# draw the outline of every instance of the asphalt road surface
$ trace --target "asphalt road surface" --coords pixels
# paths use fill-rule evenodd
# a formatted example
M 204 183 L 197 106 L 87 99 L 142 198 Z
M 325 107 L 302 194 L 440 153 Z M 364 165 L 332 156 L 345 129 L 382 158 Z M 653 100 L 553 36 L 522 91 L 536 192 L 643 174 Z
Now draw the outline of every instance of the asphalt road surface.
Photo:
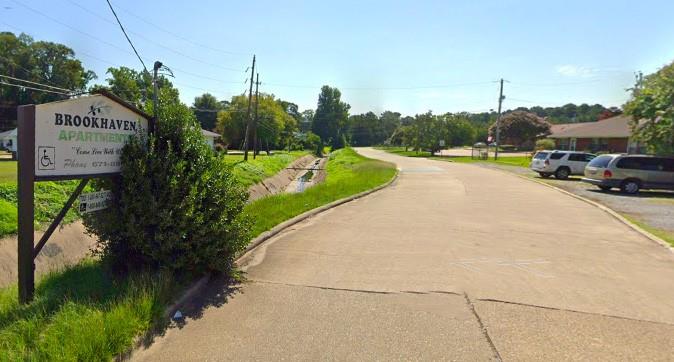
M 222 280 L 211 283 L 208 300 L 181 325 L 170 329 L 132 356 L 138 360 L 500 360 L 671 360 L 674 356 L 674 254 L 594 207 L 546 187 L 500 171 L 463 164 L 402 157 L 371 149 L 359 149 L 362 154 L 396 163 L 402 172 L 394 185 L 364 198 L 343 205 L 296 225 L 258 248 L 242 262 L 248 281 L 226 290 Z

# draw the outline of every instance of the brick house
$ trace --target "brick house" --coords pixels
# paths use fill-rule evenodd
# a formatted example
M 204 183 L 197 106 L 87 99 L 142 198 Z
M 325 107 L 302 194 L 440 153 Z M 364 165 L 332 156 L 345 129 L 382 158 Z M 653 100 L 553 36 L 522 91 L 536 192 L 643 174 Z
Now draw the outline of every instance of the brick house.
M 572 150 L 596 152 L 621 153 L 637 153 L 641 152 L 639 144 L 631 139 L 632 133 L 630 125 L 631 117 L 624 115 L 620 115 L 613 117 L 595 122 L 556 124 L 551 126 L 551 134 L 547 137 L 554 140 L 558 150 Z

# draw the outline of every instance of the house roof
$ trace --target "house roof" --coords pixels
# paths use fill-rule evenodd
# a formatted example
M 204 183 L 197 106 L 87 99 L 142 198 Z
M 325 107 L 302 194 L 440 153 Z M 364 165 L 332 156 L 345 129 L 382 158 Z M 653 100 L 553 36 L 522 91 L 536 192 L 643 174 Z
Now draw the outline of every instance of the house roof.
M 628 138 L 632 134 L 630 125 L 632 118 L 626 115 L 621 115 L 594 122 L 563 124 L 552 125 L 551 130 L 551 134 L 547 137 L 552 138 Z
M 202 129 L 202 135 L 208 137 L 215 138 L 220 137 L 222 136 L 218 133 L 217 133 L 210 131 Z
M 3 132 L 0 133 L 0 138 L 5 139 L 3 138 L 16 137 L 17 135 L 17 128 L 14 128 L 14 129 Z

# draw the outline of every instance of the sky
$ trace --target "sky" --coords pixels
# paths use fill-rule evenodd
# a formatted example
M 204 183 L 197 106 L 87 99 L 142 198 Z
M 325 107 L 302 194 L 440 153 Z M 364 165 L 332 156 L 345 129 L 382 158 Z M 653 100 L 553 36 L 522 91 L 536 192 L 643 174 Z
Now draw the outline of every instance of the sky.
M 560 106 L 570 102 L 620 106 L 629 98 L 626 89 L 633 85 L 635 71 L 651 73 L 674 60 L 674 1 L 574 0 L 561 1 L 519 0 L 425 1 L 372 0 L 310 1 L 219 1 L 215 0 L 165 1 L 110 0 L 148 69 L 156 59 L 171 68 L 175 76 L 172 80 L 185 103 L 191 104 L 196 96 L 208 91 L 219 99 L 228 99 L 247 90 L 247 70 L 255 53 L 261 82 L 260 90 L 299 105 L 300 109 L 315 109 L 321 85 L 337 86 L 342 92 L 342 100 L 351 105 L 351 113 L 394 111 L 409 115 L 426 112 L 480 112 L 498 108 L 498 79 L 504 78 L 504 110 L 524 106 Z M 0 0 L 0 31 L 25 32 L 36 39 L 62 43 L 71 47 L 87 69 L 93 70 L 99 76 L 95 83 L 105 83 L 106 69 L 112 66 L 142 67 L 116 22 L 105 0 Z

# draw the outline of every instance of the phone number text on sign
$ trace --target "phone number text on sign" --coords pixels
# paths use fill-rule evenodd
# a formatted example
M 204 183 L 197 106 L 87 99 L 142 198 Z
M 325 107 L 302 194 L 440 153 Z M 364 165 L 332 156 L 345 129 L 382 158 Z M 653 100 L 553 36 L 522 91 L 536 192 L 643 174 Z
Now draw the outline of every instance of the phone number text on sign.
M 108 190 L 99 191 L 90 193 L 86 193 L 79 196 L 79 209 L 80 213 L 88 213 L 104 209 L 108 207 L 113 196 L 112 191 Z

